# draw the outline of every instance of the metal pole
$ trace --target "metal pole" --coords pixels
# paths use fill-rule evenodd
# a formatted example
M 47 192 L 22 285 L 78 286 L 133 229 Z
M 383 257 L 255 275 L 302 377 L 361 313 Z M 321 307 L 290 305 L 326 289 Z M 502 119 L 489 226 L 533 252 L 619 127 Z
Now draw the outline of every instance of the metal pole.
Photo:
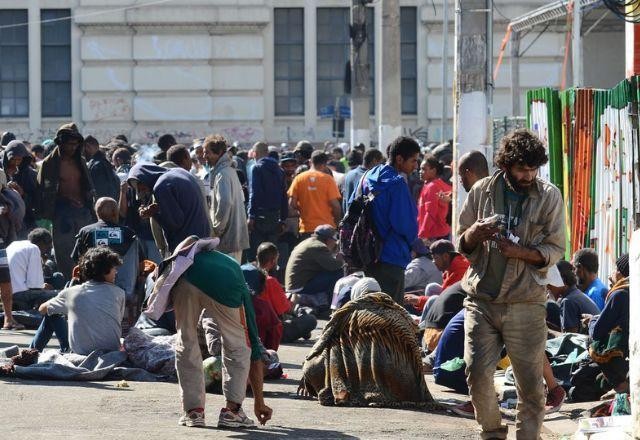
M 573 83 L 573 87 L 579 87 L 583 85 L 582 52 L 582 44 L 581 27 L 582 23 L 581 4 L 581 0 L 573 0 L 573 14 L 572 37 L 572 61 Z
M 442 88 L 441 131 L 440 142 L 446 142 L 446 130 L 448 118 L 448 107 L 447 103 L 448 99 L 448 35 L 449 26 L 448 7 L 448 0 L 443 0 L 443 16 L 442 47 Z
M 518 116 L 520 112 L 520 91 L 519 68 L 519 63 L 520 37 L 519 32 L 513 31 L 511 35 L 510 45 L 511 63 L 511 92 L 512 116 Z
M 370 124 L 369 113 L 369 74 L 368 51 L 366 21 L 367 10 L 363 0 L 352 0 L 351 17 L 351 137 L 350 135 L 352 148 L 361 143 L 367 148 L 370 146 L 370 133 L 369 128 Z

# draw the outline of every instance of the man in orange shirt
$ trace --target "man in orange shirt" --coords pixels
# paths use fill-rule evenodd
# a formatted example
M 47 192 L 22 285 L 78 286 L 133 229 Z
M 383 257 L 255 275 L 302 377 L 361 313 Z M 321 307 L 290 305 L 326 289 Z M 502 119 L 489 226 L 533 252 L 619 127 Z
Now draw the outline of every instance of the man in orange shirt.
M 322 151 L 315 151 L 311 157 L 311 169 L 295 177 L 288 192 L 290 206 L 300 212 L 300 230 L 301 238 L 308 238 L 319 225 L 328 224 L 335 228 L 341 218 L 340 194 L 338 187 L 327 167 L 328 155 Z

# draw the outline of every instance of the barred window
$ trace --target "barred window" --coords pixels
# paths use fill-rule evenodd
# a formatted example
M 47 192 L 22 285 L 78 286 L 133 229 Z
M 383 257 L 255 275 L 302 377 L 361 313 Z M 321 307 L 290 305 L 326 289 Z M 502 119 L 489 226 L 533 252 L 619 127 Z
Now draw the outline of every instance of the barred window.
M 304 17 L 303 8 L 275 8 L 274 13 L 274 33 L 275 81 L 275 115 L 304 115 Z
M 0 10 L 0 26 L 6 26 L 26 23 L 22 26 L 0 28 L 0 85 L 0 117 L 21 117 L 28 116 L 29 111 L 28 94 L 28 28 L 26 24 L 28 20 L 28 11 L 24 10 Z
M 41 14 L 41 48 L 42 117 L 58 117 L 71 115 L 71 20 L 64 18 L 71 15 L 69 9 L 42 9 Z

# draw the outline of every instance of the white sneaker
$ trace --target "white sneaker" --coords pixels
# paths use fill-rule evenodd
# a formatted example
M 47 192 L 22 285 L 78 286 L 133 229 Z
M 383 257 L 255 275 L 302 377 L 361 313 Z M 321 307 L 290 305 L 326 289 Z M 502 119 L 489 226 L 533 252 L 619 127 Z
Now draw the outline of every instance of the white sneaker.
M 231 428 L 245 428 L 254 427 L 255 425 L 253 420 L 247 417 L 242 408 L 238 408 L 237 414 L 226 408 L 222 408 L 220 414 L 218 423 L 218 427 Z
M 192 410 L 180 417 L 178 424 L 181 426 L 194 427 L 205 427 L 204 411 Z

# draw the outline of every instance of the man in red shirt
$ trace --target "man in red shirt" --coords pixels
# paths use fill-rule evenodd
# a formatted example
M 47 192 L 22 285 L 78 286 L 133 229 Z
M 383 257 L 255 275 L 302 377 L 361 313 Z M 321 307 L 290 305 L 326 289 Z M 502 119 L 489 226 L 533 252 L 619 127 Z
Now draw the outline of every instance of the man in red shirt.
M 447 217 L 449 210 L 449 204 L 448 197 L 451 193 L 452 187 L 443 181 L 441 178 L 445 166 L 432 155 L 426 155 L 420 167 L 420 176 L 424 183 L 418 202 L 418 237 L 428 242 L 444 238 L 448 239 L 451 233 L 451 227 L 447 222 Z

